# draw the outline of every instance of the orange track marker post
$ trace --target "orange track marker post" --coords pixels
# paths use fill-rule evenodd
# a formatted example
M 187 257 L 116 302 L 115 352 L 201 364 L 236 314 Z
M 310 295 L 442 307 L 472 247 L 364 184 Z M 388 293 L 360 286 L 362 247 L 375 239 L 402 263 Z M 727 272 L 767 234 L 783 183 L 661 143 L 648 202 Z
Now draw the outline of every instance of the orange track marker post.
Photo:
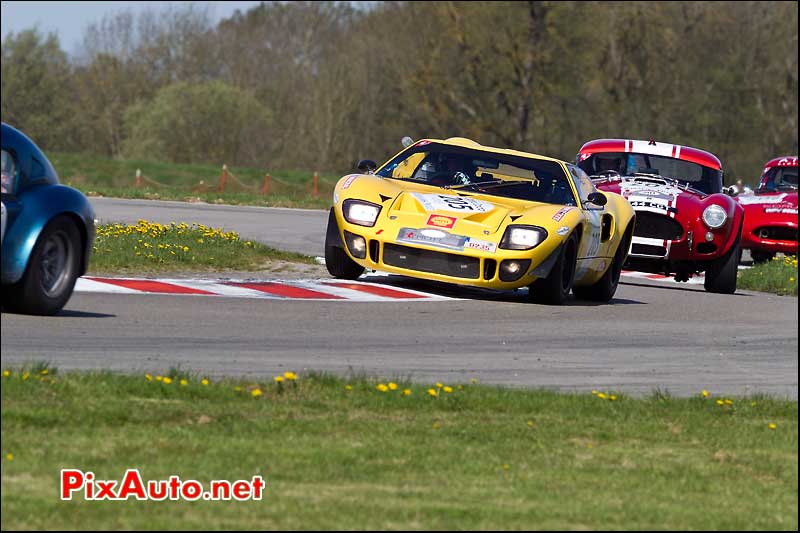
M 314 198 L 318 198 L 318 184 L 319 176 L 318 172 L 315 171 L 313 175 L 312 190 L 312 197 Z
M 218 192 L 223 193 L 224 191 L 225 183 L 228 171 L 227 167 L 224 163 L 221 172 L 219 185 Z
M 141 185 L 141 170 L 137 168 L 135 176 L 135 187 L 140 189 Z
M 269 173 L 265 173 L 264 180 L 261 191 L 261 194 L 266 195 L 270 194 L 269 193 L 271 177 Z

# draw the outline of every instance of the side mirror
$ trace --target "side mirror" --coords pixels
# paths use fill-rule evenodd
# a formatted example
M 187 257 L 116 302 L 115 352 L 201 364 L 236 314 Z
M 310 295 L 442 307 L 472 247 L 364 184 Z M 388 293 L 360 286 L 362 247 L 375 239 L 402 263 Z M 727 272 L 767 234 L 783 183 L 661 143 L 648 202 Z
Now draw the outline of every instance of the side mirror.
M 360 160 L 356 168 L 363 174 L 371 174 L 377 169 L 377 165 L 374 161 L 370 160 Z
M 587 200 L 589 202 L 599 206 L 604 206 L 607 202 L 607 197 L 603 193 L 599 192 L 593 192 L 588 195 Z

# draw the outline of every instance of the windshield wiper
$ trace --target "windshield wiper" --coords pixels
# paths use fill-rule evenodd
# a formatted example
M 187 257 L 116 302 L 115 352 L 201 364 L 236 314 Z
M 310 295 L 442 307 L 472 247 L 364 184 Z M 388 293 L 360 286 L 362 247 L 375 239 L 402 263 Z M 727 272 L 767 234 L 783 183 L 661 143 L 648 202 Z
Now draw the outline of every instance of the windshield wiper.
M 441 187 L 449 190 L 458 190 L 466 188 L 482 186 L 498 185 L 504 183 L 514 183 L 512 182 L 506 182 L 502 181 L 498 183 L 499 182 L 496 180 L 481 182 L 473 182 L 465 184 L 453 185 L 448 185 Z

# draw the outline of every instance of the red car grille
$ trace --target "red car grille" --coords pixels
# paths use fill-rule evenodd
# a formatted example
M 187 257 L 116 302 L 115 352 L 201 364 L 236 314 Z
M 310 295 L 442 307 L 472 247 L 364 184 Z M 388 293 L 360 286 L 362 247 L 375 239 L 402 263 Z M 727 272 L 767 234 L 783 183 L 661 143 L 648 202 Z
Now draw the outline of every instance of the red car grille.
M 681 238 L 683 234 L 683 228 L 676 220 L 668 216 L 645 211 L 637 211 L 635 224 L 634 235 L 639 237 L 666 240 L 677 240 Z

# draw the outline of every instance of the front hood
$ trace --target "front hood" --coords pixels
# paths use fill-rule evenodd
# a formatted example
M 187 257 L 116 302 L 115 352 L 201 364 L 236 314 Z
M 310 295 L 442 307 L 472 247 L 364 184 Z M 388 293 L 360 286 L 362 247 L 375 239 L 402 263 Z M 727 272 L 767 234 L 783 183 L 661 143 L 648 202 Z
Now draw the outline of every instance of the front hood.
M 677 212 L 682 208 L 697 205 L 709 196 L 703 192 L 682 186 L 677 182 L 657 177 L 623 177 L 594 182 L 597 188 L 604 191 L 617 193 L 626 198 L 634 209 L 668 213 Z
M 743 206 L 746 213 L 761 212 L 769 214 L 798 214 L 798 192 L 787 192 L 771 191 L 761 193 L 742 195 L 737 196 L 735 200 Z
M 441 227 L 452 227 L 456 221 L 468 222 L 470 226 L 477 227 L 492 233 L 496 232 L 502 224 L 506 217 L 516 210 L 514 206 L 498 201 L 494 198 L 483 195 L 459 195 L 454 191 L 430 192 L 407 191 L 400 194 L 390 208 L 388 215 L 392 216 L 417 218 L 421 217 L 425 219 L 426 224 Z

